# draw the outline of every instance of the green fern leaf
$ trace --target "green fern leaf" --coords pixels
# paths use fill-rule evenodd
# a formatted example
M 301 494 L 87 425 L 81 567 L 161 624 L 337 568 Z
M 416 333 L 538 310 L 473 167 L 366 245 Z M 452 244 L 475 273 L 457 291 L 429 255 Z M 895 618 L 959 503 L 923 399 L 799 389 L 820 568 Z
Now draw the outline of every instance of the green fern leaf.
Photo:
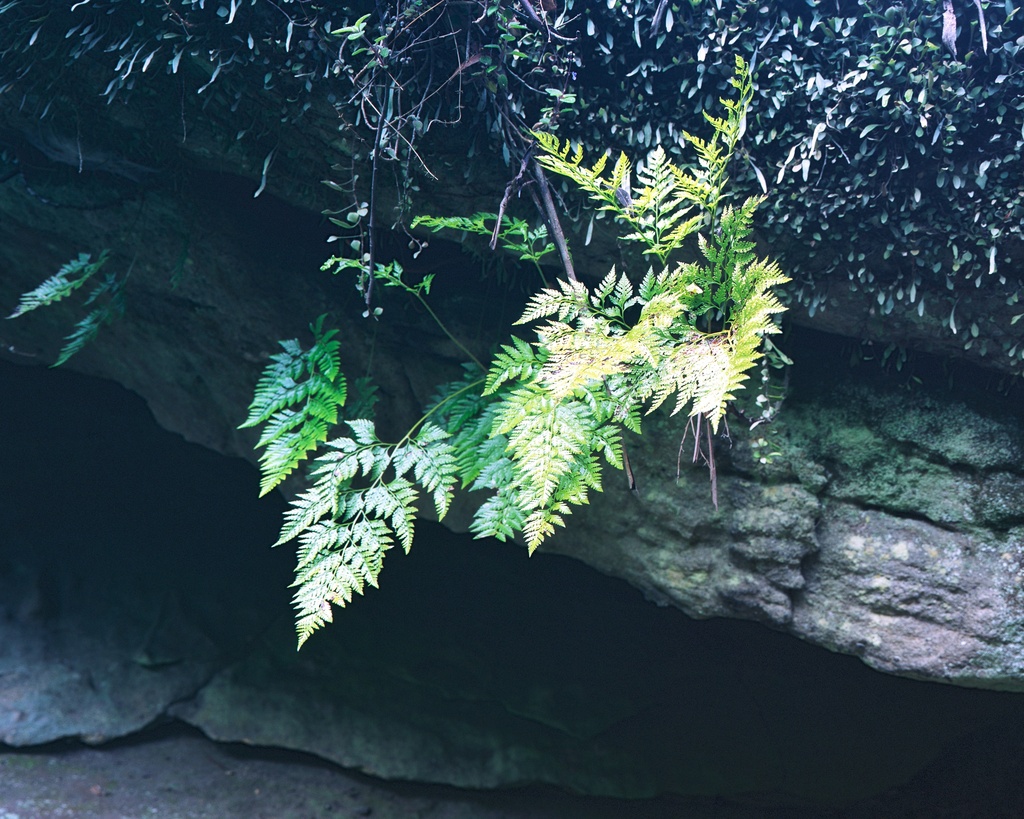
M 555 245 L 549 241 L 546 226 L 533 228 L 524 220 L 503 215 L 499 226 L 497 214 L 481 212 L 469 217 L 451 216 L 453 217 L 419 216 L 411 222 L 411 227 L 425 226 L 436 232 L 443 230 L 453 230 L 480 235 L 495 236 L 503 248 L 518 255 L 520 259 L 538 264 L 545 257 L 555 251 Z
M 57 302 L 68 296 L 83 285 L 103 267 L 108 257 L 108 251 L 103 250 L 95 262 L 91 261 L 91 255 L 84 253 L 63 265 L 56 274 L 47 279 L 34 289 L 23 294 L 15 310 L 7 318 L 15 318 L 37 308 Z
M 293 420 L 298 420 L 302 425 L 297 429 L 291 429 L 282 433 L 266 444 L 263 452 L 259 458 L 262 475 L 260 490 L 260 496 L 265 495 L 281 482 L 302 461 L 326 439 L 328 434 L 328 424 L 321 419 L 307 416 L 301 413 L 295 413 Z
M 545 316 L 557 314 L 561 320 L 572 320 L 588 309 L 590 295 L 585 284 L 577 281 L 559 280 L 559 289 L 545 288 L 531 297 L 526 309 L 516 324 L 524 324 Z
M 264 495 L 278 485 L 327 438 L 330 428 L 337 423 L 339 410 L 345 404 L 348 386 L 340 369 L 339 343 L 335 338 L 337 330 L 323 331 L 324 315 L 309 327 L 314 335 L 313 347 L 305 351 L 296 338 L 279 342 L 283 352 L 273 355 L 257 384 L 247 417 L 239 428 L 265 425 L 256 447 L 265 449 L 260 457 L 261 471 L 260 495 Z
M 523 532 L 526 538 L 529 553 L 532 554 L 544 540 L 553 535 L 556 527 L 564 527 L 564 516 L 572 511 L 567 504 L 561 503 L 554 508 L 542 508 L 532 511 L 527 517 L 523 526 Z
M 91 311 L 82 319 L 76 323 L 74 331 L 65 338 L 65 343 L 52 366 L 57 367 L 63 364 L 97 336 L 102 327 L 113 322 L 124 313 L 124 303 L 122 291 L 123 281 L 109 275 L 105 280 L 95 286 L 84 303 L 89 305 L 106 296 L 104 303 Z
M 587 448 L 586 426 L 580 419 L 581 407 L 574 403 L 555 400 L 545 391 L 531 385 L 512 392 L 497 418 L 496 432 L 508 435 L 508 450 L 519 471 L 526 479 L 522 486 L 527 508 L 542 506 L 550 499 L 564 474 L 571 469 L 576 456 Z
M 531 344 L 513 335 L 511 345 L 502 345 L 501 349 L 494 359 L 486 381 L 483 393 L 485 396 L 495 393 L 503 383 L 529 380 L 543 365 L 545 355 Z
M 440 517 L 446 512 L 456 477 L 456 460 L 446 432 L 438 426 L 424 423 L 417 437 L 389 445 L 379 441 L 372 420 L 356 419 L 346 422 L 353 435 L 328 441 L 326 451 L 315 459 L 309 471 L 315 483 L 292 501 L 277 544 L 298 538 L 295 605 L 298 610 L 297 629 L 300 647 L 319 626 L 331 621 L 331 605 L 344 605 L 367 586 L 376 586 L 384 554 L 397 541 L 407 552 L 412 546 L 420 488 L 431 494 Z
M 513 493 L 510 488 L 503 491 L 499 491 L 485 502 L 477 511 L 470 526 L 470 531 L 478 538 L 492 537 L 502 542 L 513 539 L 517 532 L 522 532 L 525 522 L 525 515 L 517 504 Z
M 282 544 L 295 538 L 302 533 L 312 529 L 317 522 L 326 517 L 334 517 L 338 512 L 338 488 L 333 481 L 319 481 L 311 488 L 301 493 L 293 500 L 291 508 L 285 512 L 282 529 L 275 546 Z M 300 559 L 299 568 L 306 562 Z

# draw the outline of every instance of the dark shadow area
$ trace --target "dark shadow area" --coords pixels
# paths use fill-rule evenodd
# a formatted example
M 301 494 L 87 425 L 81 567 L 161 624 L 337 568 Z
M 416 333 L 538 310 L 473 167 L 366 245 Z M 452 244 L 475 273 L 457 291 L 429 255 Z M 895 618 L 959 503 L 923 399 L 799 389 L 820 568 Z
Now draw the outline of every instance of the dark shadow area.
M 596 817 L 627 816 L 1011 816 L 1022 801 L 1017 774 L 1024 752 L 1014 727 L 1024 719 L 1024 697 L 922 683 L 877 674 L 852 657 L 835 655 L 757 625 L 729 620 L 696 622 L 676 610 L 652 606 L 633 588 L 571 560 L 455 535 L 423 522 L 411 555 L 389 554 L 378 590 L 358 599 L 296 656 L 290 633 L 291 549 L 271 550 L 284 504 L 277 496 L 258 501 L 256 469 L 191 445 L 157 428 L 141 400 L 115 386 L 73 374 L 2 363 L 0 367 L 0 594 L 0 614 L 13 633 L 44 635 L 46 623 L 123 622 L 132 656 L 125 662 L 147 671 L 197 662 L 196 686 L 257 644 L 271 647 L 250 679 L 294 693 L 294 680 L 312 705 L 342 696 L 395 723 L 437 733 L 447 743 L 489 741 L 546 755 L 562 780 L 581 788 L 630 788 L 638 796 L 673 789 L 684 795 L 625 802 L 577 797 L 547 786 L 477 793 L 439 786 L 385 785 L 370 777 L 346 774 L 357 788 L 449 805 L 480 800 L 476 816 Z M 306 755 L 232 745 L 209 750 L 210 758 L 279 763 L 285 779 L 290 768 L 341 772 Z M 157 716 L 146 734 L 102 746 L 131 766 L 131 752 L 156 741 L 200 743 L 197 733 Z M 85 752 L 76 742 L 5 752 L 0 759 Z M 13 705 L 0 667 L 0 726 Z M 47 652 L 64 645 L 45 635 Z M 304 815 L 371 815 L 326 811 Z M 96 743 L 115 734 L 85 737 Z

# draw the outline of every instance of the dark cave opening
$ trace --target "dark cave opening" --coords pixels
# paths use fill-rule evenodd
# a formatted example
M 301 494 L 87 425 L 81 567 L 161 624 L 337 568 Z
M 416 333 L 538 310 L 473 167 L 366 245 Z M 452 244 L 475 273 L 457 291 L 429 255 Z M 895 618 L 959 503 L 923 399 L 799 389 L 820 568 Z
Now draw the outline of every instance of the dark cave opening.
M 910 793 L 915 803 L 947 800 L 949 789 L 990 777 L 985 793 L 1006 800 L 991 780 L 992 762 L 1021 759 L 1021 743 L 1004 726 L 1020 724 L 1024 702 L 1019 696 L 918 682 L 878 674 L 851 657 L 833 654 L 755 624 L 730 620 L 697 621 L 647 602 L 633 587 L 566 558 L 541 554 L 529 559 L 520 547 L 474 541 L 423 521 L 411 555 L 390 554 L 380 588 L 357 600 L 297 656 L 290 641 L 288 594 L 293 555 L 285 548 L 271 550 L 283 505 L 279 497 L 257 500 L 258 475 L 252 465 L 217 455 L 157 428 L 142 400 L 114 385 L 67 372 L 2 363 L 0 369 L 2 432 L 0 575 L 0 614 L 13 627 L 78 618 L 102 623 L 137 620 L 133 634 L 150 635 L 169 607 L 202 624 L 210 667 L 239 659 L 256 642 L 279 642 L 261 673 L 298 677 L 310 697 L 348 697 L 428 733 L 441 724 L 456 724 L 443 742 L 474 744 L 482 736 L 563 756 L 558 778 L 572 790 L 650 797 L 660 792 L 731 799 L 759 795 L 759 804 L 828 803 Z M 0 649 L 0 670 L 18 659 L 7 644 Z M 0 672 L 0 727 L 4 724 L 3 676 Z M 334 688 L 322 688 L 318 675 L 333 676 Z M 178 662 L 176 654 L 152 662 Z

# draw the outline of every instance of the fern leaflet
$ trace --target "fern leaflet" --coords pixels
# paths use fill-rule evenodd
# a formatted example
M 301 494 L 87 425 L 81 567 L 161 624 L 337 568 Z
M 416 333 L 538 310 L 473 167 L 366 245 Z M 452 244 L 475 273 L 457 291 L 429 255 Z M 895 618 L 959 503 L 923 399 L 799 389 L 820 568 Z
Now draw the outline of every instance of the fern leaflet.
M 527 221 L 502 214 L 500 219 L 495 213 L 479 212 L 470 217 L 453 216 L 443 217 L 424 215 L 416 217 L 410 227 L 425 226 L 436 232 L 446 229 L 492 237 L 493 245 L 500 243 L 504 249 L 514 253 L 523 261 L 530 262 L 538 266 L 544 258 L 555 251 L 555 245 L 549 240 L 546 224 L 533 229 Z
M 332 620 L 332 605 L 344 606 L 368 586 L 376 587 L 385 552 L 398 542 L 407 553 L 412 545 L 419 492 L 429 492 L 439 519 L 447 512 L 456 478 L 455 454 L 443 428 L 424 422 L 415 436 L 410 435 L 397 444 L 385 444 L 378 439 L 373 423 L 365 418 L 346 422 L 353 436 L 326 441 L 327 450 L 313 461 L 311 473 L 315 483 L 292 501 L 277 544 L 299 539 L 293 606 L 298 610 L 297 627 L 299 648 L 318 627 Z
M 95 262 L 91 261 L 91 255 L 84 253 L 63 265 L 56 274 L 47 279 L 34 289 L 22 295 L 16 309 L 7 318 L 15 318 L 37 308 L 57 302 L 68 296 L 83 285 L 97 272 L 103 267 L 108 257 L 108 252 L 104 249 Z
M 339 408 L 345 404 L 348 386 L 340 369 L 339 350 L 340 344 L 335 338 L 336 330 L 323 331 L 324 315 L 309 327 L 314 337 L 314 345 L 306 351 L 296 339 L 279 342 L 284 351 L 272 356 L 257 385 L 247 418 L 238 428 L 245 428 L 265 424 L 258 446 L 265 448 L 260 457 L 261 473 L 260 496 L 264 495 L 281 483 L 310 452 L 327 439 L 330 427 L 337 422 Z

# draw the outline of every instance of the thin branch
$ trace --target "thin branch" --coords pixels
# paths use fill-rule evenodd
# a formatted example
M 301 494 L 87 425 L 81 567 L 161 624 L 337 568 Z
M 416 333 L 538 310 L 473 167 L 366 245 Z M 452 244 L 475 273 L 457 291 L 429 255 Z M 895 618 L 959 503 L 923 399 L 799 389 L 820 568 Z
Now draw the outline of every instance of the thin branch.
M 650 31 L 650 36 L 654 37 L 657 35 L 660 28 L 667 9 L 668 0 L 661 0 L 652 19 Z
M 521 187 L 522 179 L 531 158 L 531 154 L 529 150 L 524 154 L 520 169 L 516 175 L 507 185 L 497 213 L 497 221 L 490 241 L 489 246 L 492 251 L 496 250 L 498 240 L 501 226 L 507 206 L 513 192 Z
M 376 200 L 378 163 L 383 131 L 385 126 L 385 119 L 382 112 L 379 112 L 372 158 L 371 163 L 371 178 L 368 208 L 368 246 L 369 258 L 367 270 L 367 282 L 364 295 L 367 312 L 371 309 L 374 281 L 374 274 L 376 258 L 375 227 Z
M 551 237 L 557 249 L 568 280 L 575 282 L 578 281 L 568 247 L 552 197 L 549 184 L 542 168 L 533 158 L 532 167 L 534 177 L 538 184 L 538 193 Z
M 573 38 L 559 34 L 551 29 L 546 20 L 540 16 L 533 5 L 529 0 L 520 0 L 520 2 L 526 12 L 528 20 L 536 27 L 544 32 L 548 39 L 557 39 L 566 42 L 572 42 Z
M 692 432 L 694 436 L 694 445 L 691 461 L 695 465 L 702 461 L 708 469 L 711 486 L 712 502 L 716 512 L 718 508 L 718 494 L 717 471 L 711 425 L 702 414 L 690 416 L 680 442 L 677 460 L 677 480 L 681 474 L 682 455 L 687 436 Z M 702 429 L 704 434 L 702 441 Z

